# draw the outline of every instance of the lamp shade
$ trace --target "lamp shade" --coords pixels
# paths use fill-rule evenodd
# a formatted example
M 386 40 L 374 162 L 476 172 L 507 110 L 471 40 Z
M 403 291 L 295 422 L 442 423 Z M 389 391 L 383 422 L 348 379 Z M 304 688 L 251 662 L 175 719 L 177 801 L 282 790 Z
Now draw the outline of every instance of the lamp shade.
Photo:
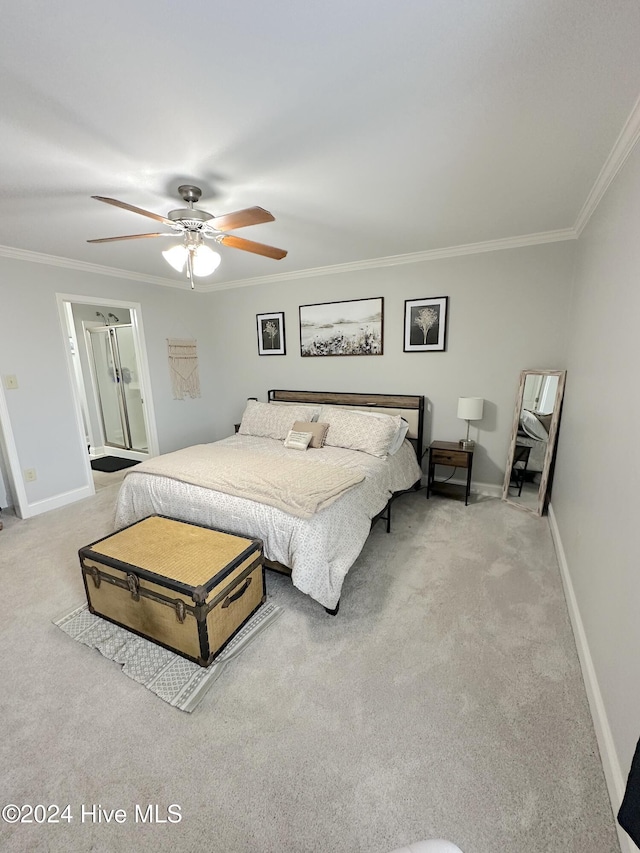
M 162 252 L 164 259 L 177 271 L 182 272 L 187 259 L 187 255 L 190 250 L 192 254 L 193 274 L 200 277 L 208 276 L 216 270 L 221 260 L 221 256 L 204 244 L 199 244 L 194 248 L 190 248 L 186 245 L 178 244 Z
M 175 269 L 179 272 L 183 272 L 182 271 L 186 262 L 187 250 L 184 245 L 178 244 L 162 252 L 162 254 L 166 261 Z
M 193 260 L 193 275 L 201 277 L 208 276 L 216 270 L 220 263 L 221 257 L 219 253 L 212 251 L 208 246 L 200 244 L 195 250 Z
M 484 399 L 476 397 L 459 397 L 458 404 L 457 417 L 461 419 L 470 420 L 480 420 L 483 416 L 483 411 Z

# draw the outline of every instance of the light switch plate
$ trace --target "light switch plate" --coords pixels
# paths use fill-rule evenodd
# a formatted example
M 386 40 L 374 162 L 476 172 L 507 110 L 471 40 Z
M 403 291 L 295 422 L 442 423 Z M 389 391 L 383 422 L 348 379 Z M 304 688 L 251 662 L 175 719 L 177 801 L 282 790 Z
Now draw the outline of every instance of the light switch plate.
M 14 375 L 3 375 L 3 383 L 6 390 L 10 390 L 17 389 L 18 387 L 17 377 Z

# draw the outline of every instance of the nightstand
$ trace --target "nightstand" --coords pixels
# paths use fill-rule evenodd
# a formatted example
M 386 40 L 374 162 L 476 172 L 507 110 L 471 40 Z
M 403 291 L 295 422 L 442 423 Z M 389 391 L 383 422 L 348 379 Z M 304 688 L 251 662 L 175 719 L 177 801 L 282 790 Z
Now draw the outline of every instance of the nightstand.
M 436 464 L 457 468 L 463 468 L 467 470 L 467 476 L 465 492 L 465 506 L 467 506 L 470 493 L 473 457 L 474 448 L 468 449 L 461 448 L 458 442 L 435 441 L 430 444 L 429 453 L 428 474 L 426 494 L 427 500 L 434 486 L 441 485 L 434 480 Z M 456 487 L 459 484 L 451 484 Z

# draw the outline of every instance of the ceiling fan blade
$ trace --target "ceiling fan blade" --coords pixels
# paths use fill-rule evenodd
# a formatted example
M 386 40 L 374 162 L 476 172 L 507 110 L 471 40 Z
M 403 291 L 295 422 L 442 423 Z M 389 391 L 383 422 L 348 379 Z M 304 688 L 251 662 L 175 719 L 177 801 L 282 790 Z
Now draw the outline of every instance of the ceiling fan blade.
M 258 206 L 215 217 L 208 223 L 217 230 L 224 232 L 247 226 L 265 223 L 266 222 L 275 221 L 274 216 L 269 212 Z
M 173 235 L 162 233 L 144 233 L 142 234 L 129 235 L 87 240 L 88 243 L 101 243 L 142 238 L 149 238 L 167 236 L 175 236 Z
M 165 217 L 145 210 L 115 199 L 99 196 L 91 196 L 95 199 L 150 218 L 168 225 L 174 224 L 171 220 Z
M 250 252 L 278 260 L 286 257 L 288 251 L 277 248 L 231 235 L 228 235 L 218 239 L 224 245 Z

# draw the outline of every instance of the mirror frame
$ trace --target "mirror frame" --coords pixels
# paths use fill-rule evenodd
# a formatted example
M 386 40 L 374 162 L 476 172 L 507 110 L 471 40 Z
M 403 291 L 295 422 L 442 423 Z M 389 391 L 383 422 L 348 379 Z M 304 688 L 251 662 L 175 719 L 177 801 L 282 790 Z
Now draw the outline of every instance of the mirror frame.
M 541 516 L 545 513 L 548 501 L 551 482 L 550 482 L 553 465 L 566 378 L 566 370 L 532 369 L 521 370 L 520 381 L 516 401 L 503 488 L 502 500 L 520 509 Z M 558 382 L 548 440 L 539 487 L 537 504 L 534 508 L 523 505 L 509 496 L 509 488 L 522 407 L 523 403 L 526 378 L 530 375 L 557 376 Z

